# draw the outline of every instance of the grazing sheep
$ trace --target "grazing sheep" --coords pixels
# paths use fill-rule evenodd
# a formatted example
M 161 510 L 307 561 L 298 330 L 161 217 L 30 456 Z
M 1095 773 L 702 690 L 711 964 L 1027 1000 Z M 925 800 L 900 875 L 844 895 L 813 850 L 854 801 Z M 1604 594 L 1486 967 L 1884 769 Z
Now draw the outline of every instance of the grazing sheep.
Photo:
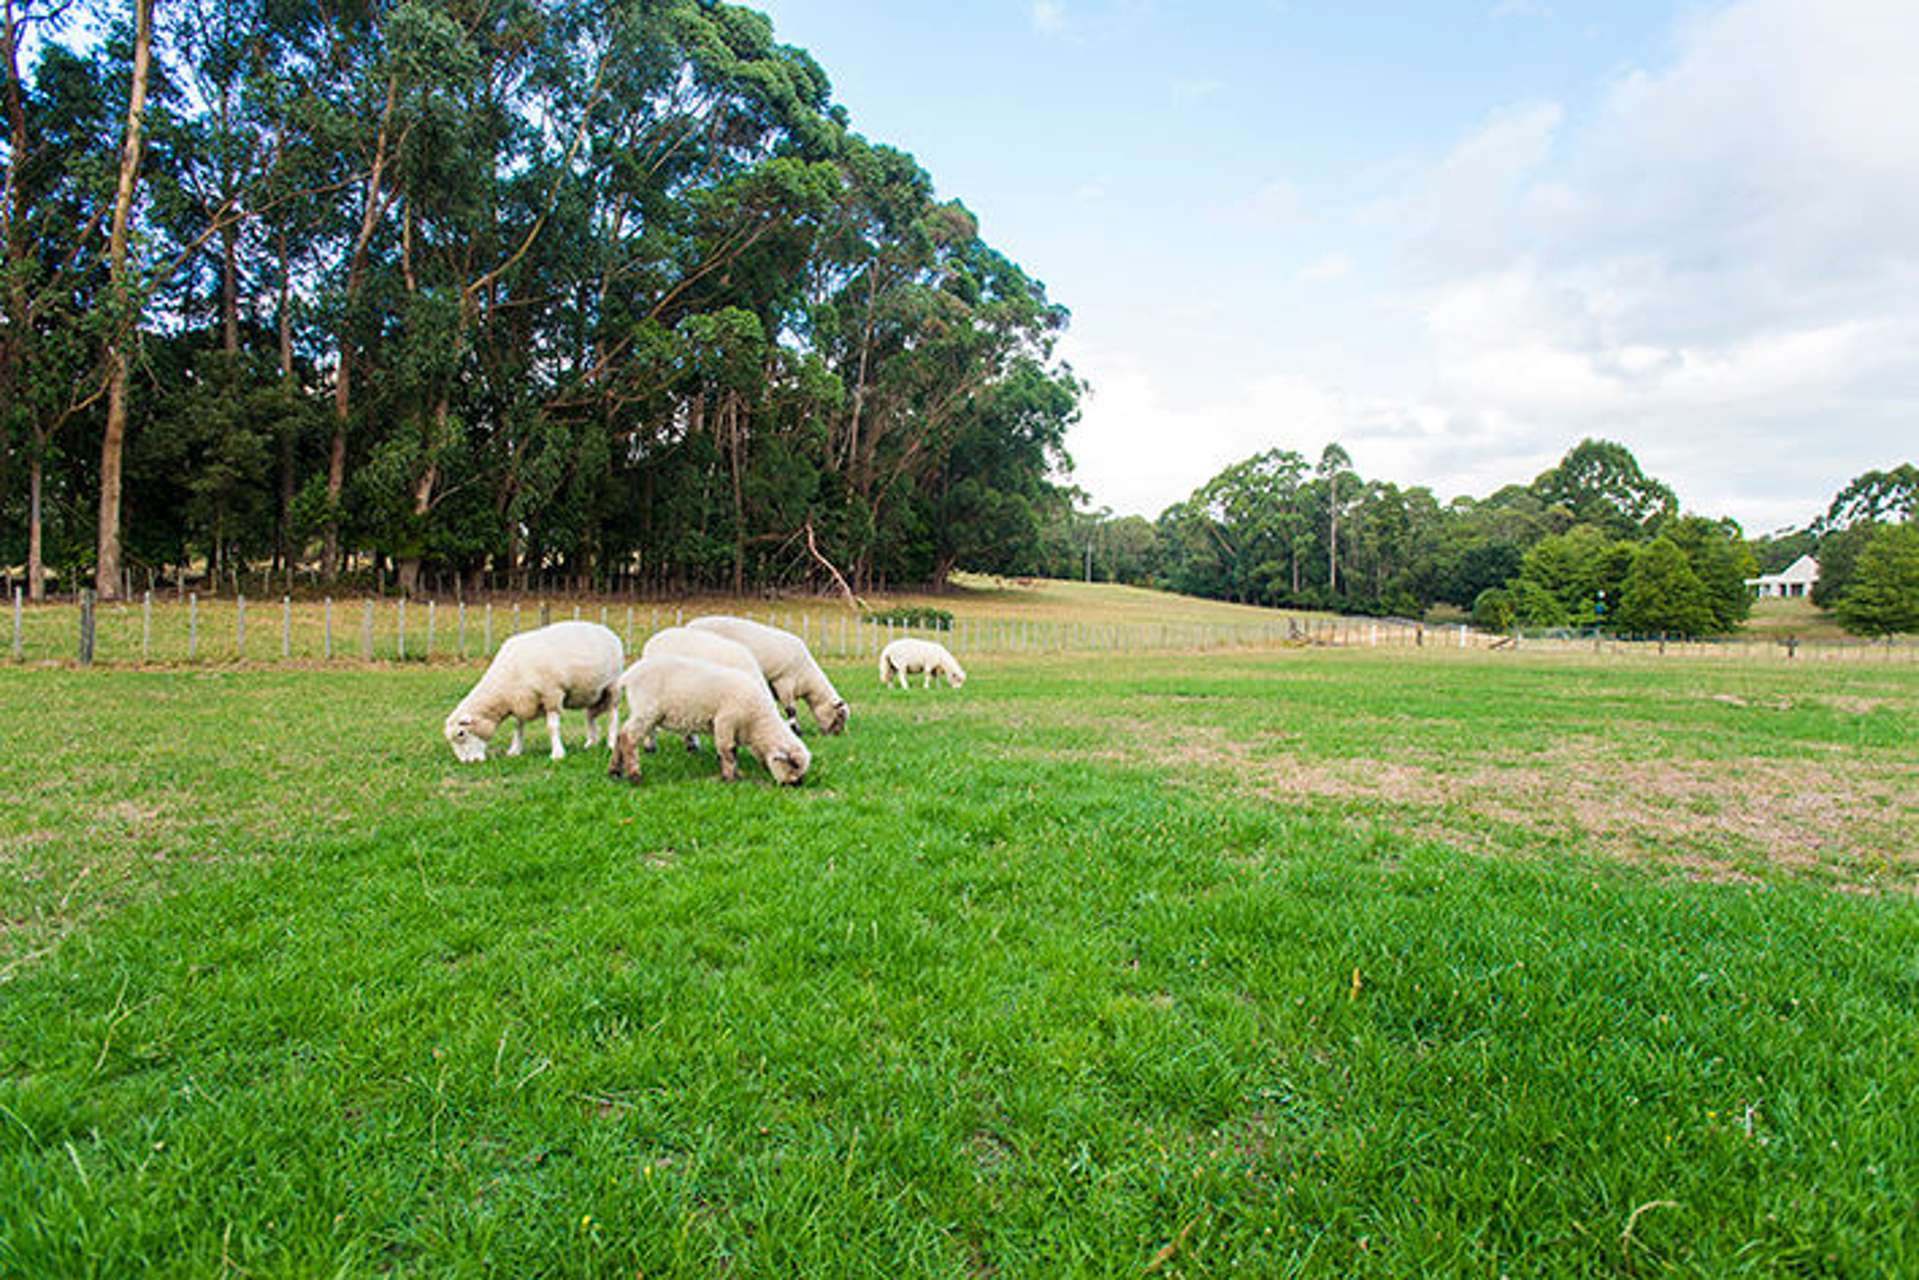
M 715 632 L 684 627 L 670 627 L 655 633 L 644 644 L 640 661 L 657 656 L 676 656 L 697 659 L 736 669 L 764 680 L 764 674 L 752 653 L 741 644 Z M 686 749 L 690 752 L 698 750 L 698 734 L 688 732 L 685 736 Z M 656 750 L 653 735 L 648 734 L 642 744 L 649 754 Z M 631 676 L 633 667 L 625 674 Z
M 784 630 L 733 616 L 716 615 L 692 619 L 686 626 L 726 636 L 745 646 L 757 660 L 781 709 L 793 720 L 795 699 L 806 701 L 821 731 L 835 735 L 845 729 L 850 710 L 811 655 L 803 639 Z
M 736 745 L 746 745 L 781 785 L 799 785 L 810 764 L 810 753 L 779 713 L 763 677 L 698 659 L 667 655 L 643 658 L 621 677 L 629 707 L 628 719 L 614 746 L 609 776 L 640 782 L 638 745 L 661 727 L 684 733 L 711 732 L 720 763 L 722 781 L 737 780 Z
M 586 708 L 588 729 L 585 746 L 591 748 L 598 739 L 598 718 L 608 715 L 607 738 L 610 745 L 618 726 L 618 696 L 624 653 L 620 637 L 605 626 L 583 621 L 564 621 L 505 639 L 482 678 L 446 718 L 443 733 L 460 762 L 484 761 L 489 743 L 501 721 L 511 716 L 515 721 L 509 756 L 522 753 L 524 722 L 544 714 L 554 761 L 565 757 L 559 728 L 562 708 Z
M 889 685 L 896 674 L 902 689 L 908 687 L 907 676 L 911 673 L 925 672 L 924 687 L 929 687 L 935 676 L 943 676 L 951 688 L 959 688 L 965 683 L 966 675 L 960 664 L 944 646 L 935 641 L 920 638 L 906 637 L 890 642 L 879 656 L 879 673 L 883 685 Z

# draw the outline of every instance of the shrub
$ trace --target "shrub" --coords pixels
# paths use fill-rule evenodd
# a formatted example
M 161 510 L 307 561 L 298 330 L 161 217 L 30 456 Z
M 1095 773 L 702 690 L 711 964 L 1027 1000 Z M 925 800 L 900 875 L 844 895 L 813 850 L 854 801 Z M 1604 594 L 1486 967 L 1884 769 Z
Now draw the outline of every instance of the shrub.
M 882 625 L 889 624 L 905 627 L 942 631 L 953 631 L 954 617 L 949 611 L 932 607 L 913 606 L 896 608 L 881 612 L 870 612 L 862 616 L 866 621 Z

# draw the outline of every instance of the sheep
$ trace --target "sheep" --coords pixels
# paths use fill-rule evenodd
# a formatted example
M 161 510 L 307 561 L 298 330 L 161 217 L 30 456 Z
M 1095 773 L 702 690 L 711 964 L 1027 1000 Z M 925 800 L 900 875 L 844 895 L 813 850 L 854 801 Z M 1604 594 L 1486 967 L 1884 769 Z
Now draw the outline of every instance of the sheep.
M 640 780 L 638 746 L 661 726 L 683 733 L 711 732 L 723 781 L 737 781 L 736 744 L 744 744 L 760 759 L 778 784 L 799 785 L 811 763 L 808 749 L 780 715 L 763 677 L 698 659 L 663 654 L 641 659 L 620 679 L 628 700 L 629 717 L 614 746 L 609 776 L 637 784 Z
M 780 707 L 791 721 L 796 698 L 807 703 L 820 729 L 831 736 L 845 730 L 850 710 L 811 655 L 804 641 L 787 631 L 737 617 L 716 615 L 692 619 L 686 626 L 723 635 L 745 646 L 758 661 Z
M 909 673 L 925 672 L 924 687 L 929 687 L 935 675 L 943 675 L 951 688 L 959 688 L 965 683 L 966 675 L 960 664 L 944 646 L 935 641 L 904 636 L 888 644 L 879 656 L 879 673 L 883 685 L 889 685 L 893 676 L 897 675 L 901 689 L 908 688 L 907 677 Z
M 584 621 L 567 621 L 512 636 L 503 642 L 481 679 L 446 718 L 443 731 L 458 760 L 467 764 L 485 760 L 489 743 L 501 721 L 510 716 L 516 721 L 507 755 L 516 756 L 522 752 L 524 723 L 538 714 L 546 717 L 552 760 L 565 758 L 560 729 L 561 708 L 586 708 L 588 729 L 584 745 L 589 748 L 597 742 L 599 717 L 608 716 L 607 739 L 610 746 L 618 726 L 618 699 L 624 652 L 619 635 L 604 626 Z
M 698 659 L 739 670 L 764 681 L 765 677 L 754 655 L 741 644 L 715 632 L 679 627 L 670 627 L 655 633 L 644 644 L 640 661 L 651 657 L 668 655 Z M 686 749 L 690 752 L 698 750 L 698 735 L 689 732 L 685 737 Z M 650 755 L 655 749 L 654 736 L 648 734 L 642 746 Z M 634 670 L 630 667 L 622 679 L 622 686 Z

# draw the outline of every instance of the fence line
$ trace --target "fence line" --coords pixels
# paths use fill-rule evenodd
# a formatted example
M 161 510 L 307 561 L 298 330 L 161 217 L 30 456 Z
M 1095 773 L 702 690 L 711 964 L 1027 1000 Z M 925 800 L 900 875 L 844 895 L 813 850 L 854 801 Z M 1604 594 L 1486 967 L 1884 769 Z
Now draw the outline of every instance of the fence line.
M 1067 618 L 961 617 L 944 629 L 905 625 L 822 607 L 747 611 L 750 616 L 797 633 L 825 659 L 871 658 L 900 635 L 931 635 L 963 654 L 1139 653 L 1255 649 L 1305 645 L 1371 650 L 1490 650 L 1786 661 L 1919 662 L 1919 642 L 1738 637 L 1713 641 L 1621 637 L 1587 632 L 1487 634 L 1458 624 L 1430 625 L 1407 619 L 1348 618 L 1280 612 L 1243 624 L 1170 621 L 1098 622 Z M 137 601 L 101 602 L 84 592 L 78 602 L 30 605 L 14 590 L 12 660 L 116 663 L 228 662 L 262 658 L 247 651 L 245 597 L 205 600 L 191 592 L 178 604 L 143 594 Z M 492 603 L 482 605 L 477 646 L 472 643 L 465 601 L 455 602 L 457 622 L 451 647 L 441 632 L 435 600 L 427 600 L 423 646 L 416 621 L 410 632 L 406 601 L 360 600 L 359 661 L 474 661 L 490 657 L 506 638 L 552 619 L 552 602 L 539 602 L 526 613 L 516 601 L 498 628 Z M 304 603 L 282 596 L 280 662 L 330 662 L 345 655 L 336 652 L 333 598 Z M 634 653 L 657 629 L 685 622 L 685 607 L 637 609 L 628 604 L 619 618 L 604 604 L 597 612 Z

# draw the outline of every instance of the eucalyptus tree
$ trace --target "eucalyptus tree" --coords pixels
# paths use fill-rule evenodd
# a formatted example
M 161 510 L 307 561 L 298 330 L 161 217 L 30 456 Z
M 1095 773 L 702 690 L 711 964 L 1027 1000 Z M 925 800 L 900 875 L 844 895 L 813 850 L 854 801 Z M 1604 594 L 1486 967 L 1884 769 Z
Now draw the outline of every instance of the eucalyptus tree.
M 113 109 L 110 85 L 98 64 L 103 55 L 85 59 L 59 41 L 74 13 L 72 4 L 6 0 L 0 6 L 0 90 L 6 117 L 3 185 L 0 194 L 0 421 L 7 446 L 24 455 L 27 483 L 24 556 L 31 599 L 44 598 L 49 471 L 60 513 L 61 559 L 72 563 L 80 534 L 75 515 L 83 504 L 78 461 L 84 450 L 75 430 L 89 424 L 106 393 L 105 365 L 100 356 L 110 310 L 100 305 L 106 284 L 100 237 L 111 209 L 111 188 L 94 140 L 111 133 Z M 42 48 L 29 80 L 21 63 L 23 44 L 31 37 Z

